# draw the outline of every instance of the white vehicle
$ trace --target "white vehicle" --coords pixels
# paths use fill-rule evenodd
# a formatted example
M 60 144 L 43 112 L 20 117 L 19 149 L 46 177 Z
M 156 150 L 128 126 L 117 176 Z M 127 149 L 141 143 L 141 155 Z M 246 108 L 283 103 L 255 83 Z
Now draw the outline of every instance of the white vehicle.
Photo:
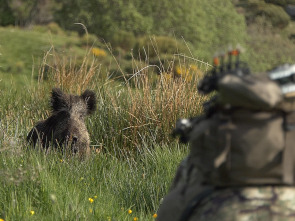
M 273 80 L 277 82 L 280 86 L 283 93 L 283 94 L 287 94 L 295 92 L 295 64 L 285 64 L 275 68 L 268 72 L 269 77 Z

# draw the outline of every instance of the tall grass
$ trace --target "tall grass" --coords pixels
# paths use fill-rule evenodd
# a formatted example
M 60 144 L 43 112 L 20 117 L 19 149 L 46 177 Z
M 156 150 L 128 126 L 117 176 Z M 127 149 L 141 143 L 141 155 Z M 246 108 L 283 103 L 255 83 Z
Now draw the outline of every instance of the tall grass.
M 113 220 L 132 220 L 135 216 L 143 220 L 152 220 L 152 216 L 157 210 L 160 200 L 165 193 L 174 174 L 175 167 L 184 156 L 186 150 L 174 145 L 173 151 L 166 146 L 156 147 L 152 150 L 146 149 L 142 150 L 140 154 L 131 158 L 119 159 L 110 153 L 93 154 L 88 161 L 81 161 L 74 157 L 69 159 L 55 153 L 44 154 L 44 152 L 29 149 L 25 151 L 20 147 L 24 146 L 21 141 L 2 145 L 0 157 L 1 178 L 0 197 L 0 218 L 7 220 L 108 220 L 108 216 Z M 130 208 L 134 212 L 131 214 L 126 213 Z M 35 211 L 34 215 L 30 215 L 30 211 Z
M 6 220 L 108 220 L 108 216 L 113 220 L 132 220 L 135 216 L 143 220 L 152 220 L 152 216 L 157 210 L 160 200 L 165 193 L 174 174 L 175 168 L 185 153 L 185 149 L 175 146 L 173 151 L 166 146 L 157 147 L 153 150 L 144 149 L 138 156 L 121 160 L 109 153 L 93 154 L 89 160 L 83 162 L 75 158 L 66 159 L 60 155 L 52 153 L 46 155 L 42 152 L 30 149 L 24 152 L 19 146 L 21 142 L 2 145 L 0 157 L 1 179 L 0 198 L 0 217 Z M 134 212 L 131 214 L 126 213 L 130 208 Z M 34 215 L 30 215 L 30 211 L 35 211 Z M 5 147 L 9 147 L 8 151 Z
M 101 73 L 100 67 L 94 57 L 87 53 L 82 64 L 76 64 L 74 60 L 63 59 L 52 49 L 44 58 L 39 74 L 39 84 L 35 87 L 25 87 L 21 94 L 12 89 L 1 92 L 0 111 L 0 218 L 7 220 L 132 220 L 137 217 L 141 220 L 153 220 L 152 215 L 156 212 L 162 197 L 166 194 L 178 164 L 187 152 L 187 147 L 179 145 L 170 135 L 176 120 L 181 117 L 189 117 L 200 113 L 202 109 L 201 103 L 206 98 L 201 96 L 197 93 L 196 86 L 198 80 L 196 76 L 189 80 L 185 77 L 167 78 L 173 74 L 167 70 L 163 70 L 156 77 L 148 68 L 134 71 L 133 75 L 122 74 L 125 78 L 124 82 L 114 80 L 107 74 Z M 50 113 L 48 102 L 52 87 L 60 87 L 65 91 L 79 94 L 87 88 L 96 91 L 98 107 L 96 113 L 87 120 L 87 126 L 91 135 L 91 146 L 100 153 L 93 152 L 89 160 L 82 161 L 75 157 L 69 158 L 54 152 L 45 155 L 44 152 L 33 149 L 26 144 L 25 139 L 27 133 L 36 122 L 47 117 Z M 185 67 L 189 67 L 184 63 L 180 63 Z M 134 211 L 129 215 L 128 210 Z M 44 80 L 47 74 L 48 80 Z
M 88 88 L 94 90 L 97 95 L 98 108 L 96 114 L 88 121 L 91 137 L 93 144 L 104 149 L 111 149 L 115 151 L 122 150 L 130 151 L 137 150 L 144 143 L 151 147 L 154 143 L 161 144 L 169 144 L 171 141 L 170 133 L 177 119 L 183 117 L 189 117 L 199 114 L 202 110 L 202 104 L 206 97 L 199 95 L 196 87 L 202 75 L 200 70 L 209 68 L 202 63 L 197 64 L 200 68 L 195 72 L 191 71 L 193 76 L 188 79 L 186 74 L 179 73 L 176 77 L 171 66 L 167 70 L 159 67 L 160 73 L 156 74 L 148 64 L 143 68 L 134 67 L 134 74 L 125 73 L 120 70 L 124 80 L 119 82 L 102 72 L 94 57 L 87 52 L 82 64 L 78 65 L 73 62 L 60 57 L 53 50 L 50 54 L 52 62 L 49 66 L 50 68 L 47 74 L 49 79 L 49 87 L 46 87 L 47 93 L 45 97 L 49 97 L 49 90 L 53 87 L 60 87 L 66 91 L 79 94 Z M 188 62 L 184 58 L 181 63 L 178 57 L 176 64 L 176 58 L 171 65 L 176 65 L 184 70 L 189 68 Z M 34 93 L 40 93 L 44 96 L 44 83 Z M 43 83 L 44 68 L 41 68 L 39 81 Z M 47 57 L 42 67 L 48 66 Z M 188 70 L 182 72 L 188 72 Z

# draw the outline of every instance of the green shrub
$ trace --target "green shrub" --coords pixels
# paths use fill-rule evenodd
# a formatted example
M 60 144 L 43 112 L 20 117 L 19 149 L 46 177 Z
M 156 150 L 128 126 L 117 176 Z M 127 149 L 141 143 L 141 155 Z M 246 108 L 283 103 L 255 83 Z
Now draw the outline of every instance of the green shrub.
M 290 18 L 283 8 L 270 4 L 269 4 L 261 10 L 258 14 L 261 15 L 268 17 L 273 25 L 276 27 L 282 28 L 286 27 L 289 23 L 290 22 Z
M 103 44 L 100 42 L 96 35 L 92 34 L 87 33 L 89 34 L 84 34 L 80 39 L 81 46 L 89 46 L 102 47 Z
M 53 22 L 52 22 L 47 25 L 34 25 L 33 28 L 34 31 L 37 31 L 41 33 L 45 33 L 49 31 L 53 34 L 58 35 L 63 35 L 65 34 L 64 30 L 62 30 L 58 24 Z
M 114 33 L 114 34 L 110 40 L 111 42 L 112 47 L 117 48 L 115 47 L 119 47 L 127 51 L 133 48 L 136 43 L 136 39 L 133 33 L 131 32 L 123 31 L 125 30 L 121 30 Z
M 243 55 L 247 57 L 247 61 L 253 72 L 264 72 L 280 64 L 289 63 L 293 63 L 295 59 L 295 45 L 292 41 L 292 39 L 288 39 L 287 36 L 284 37 L 281 30 L 275 29 L 271 27 L 267 22 L 266 18 L 261 17 L 256 19 L 255 23 L 252 23 L 248 28 L 249 40 L 247 44 L 247 53 Z
M 80 31 L 85 31 L 73 23 L 83 23 L 87 28 L 89 33 L 93 33 L 112 43 L 113 47 L 119 46 L 128 51 L 134 44 L 131 33 L 136 36 L 151 35 L 173 36 L 177 39 L 184 39 L 198 49 L 198 56 L 207 59 L 221 46 L 231 44 L 244 44 L 246 33 L 245 21 L 243 15 L 237 13 L 231 0 L 212 0 L 208 1 L 200 0 L 185 0 L 181 1 L 177 0 L 151 0 L 149 1 L 135 0 L 126 1 L 122 0 L 111 1 L 99 0 L 84 1 L 80 0 L 64 0 L 61 4 L 61 8 L 55 12 L 55 19 L 63 28 Z M 113 6 L 115 1 L 116 7 Z M 124 30 L 125 32 L 119 31 Z
M 288 25 L 290 21 L 290 17 L 288 15 L 284 10 L 282 7 L 272 4 L 268 4 L 264 2 L 257 0 L 251 0 L 253 1 L 249 1 L 248 10 L 249 11 L 248 18 L 250 17 L 263 16 L 267 18 L 271 23 L 274 27 L 283 28 L 284 28 Z
M 51 31 L 52 34 L 62 34 L 60 35 L 64 34 L 64 32 L 57 23 L 53 22 L 52 22 L 48 24 L 47 27 L 49 31 Z
M 295 4 L 295 0 L 265 0 L 266 3 L 269 3 L 281 6 L 285 6 L 289 4 Z
M 0 11 L 0 25 L 2 26 L 13 25 L 15 21 L 15 18 L 12 11 L 8 5 L 6 0 L 0 0 L 0 6 L 1 4 Z
M 48 32 L 48 28 L 46 26 L 38 25 L 34 25 L 32 28 L 32 30 L 40 33 L 47 33 Z
M 184 53 L 188 52 L 188 50 L 186 46 L 178 40 L 177 39 L 165 36 L 155 36 L 151 37 L 145 36 L 143 37 L 138 39 L 136 46 L 135 44 L 134 53 L 134 57 L 143 59 L 150 58 L 156 58 L 161 56 L 159 55 L 171 54 L 171 55 L 180 53 Z
M 18 61 L 15 63 L 14 70 L 16 73 L 22 73 L 25 67 L 25 65 L 23 61 Z

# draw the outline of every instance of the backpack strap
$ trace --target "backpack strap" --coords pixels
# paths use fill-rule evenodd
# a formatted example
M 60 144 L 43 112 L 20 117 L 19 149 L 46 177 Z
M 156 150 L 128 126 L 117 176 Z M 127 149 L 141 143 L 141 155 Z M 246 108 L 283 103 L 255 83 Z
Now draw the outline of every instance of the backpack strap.
M 285 117 L 284 128 L 286 132 L 285 139 L 285 149 L 283 153 L 283 166 L 283 183 L 290 185 L 294 184 L 294 153 L 295 153 L 293 149 L 295 148 L 295 114 L 293 111 L 292 113 L 286 114 Z
M 294 183 L 294 165 L 293 152 L 293 148 L 295 144 L 295 138 L 294 133 L 292 133 L 289 131 L 287 131 L 286 136 L 286 144 L 285 149 L 283 153 L 283 183 L 288 184 L 290 185 Z

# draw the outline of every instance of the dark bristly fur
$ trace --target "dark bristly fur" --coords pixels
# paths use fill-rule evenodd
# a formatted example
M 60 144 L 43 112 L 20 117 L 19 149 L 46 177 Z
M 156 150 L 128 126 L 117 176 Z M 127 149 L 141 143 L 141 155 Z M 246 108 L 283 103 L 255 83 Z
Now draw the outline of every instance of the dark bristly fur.
M 83 155 L 89 153 L 89 142 L 90 144 L 89 135 L 84 120 L 86 116 L 93 113 L 96 108 L 96 97 L 94 92 L 90 90 L 85 90 L 81 96 L 63 93 L 60 88 L 53 88 L 51 96 L 51 103 L 52 115 L 45 120 L 39 121 L 33 129 L 29 133 L 26 140 L 35 146 L 39 141 L 43 148 L 49 149 L 47 148 L 52 144 L 56 147 L 64 146 L 65 148 L 70 147 L 72 152 L 78 152 Z

